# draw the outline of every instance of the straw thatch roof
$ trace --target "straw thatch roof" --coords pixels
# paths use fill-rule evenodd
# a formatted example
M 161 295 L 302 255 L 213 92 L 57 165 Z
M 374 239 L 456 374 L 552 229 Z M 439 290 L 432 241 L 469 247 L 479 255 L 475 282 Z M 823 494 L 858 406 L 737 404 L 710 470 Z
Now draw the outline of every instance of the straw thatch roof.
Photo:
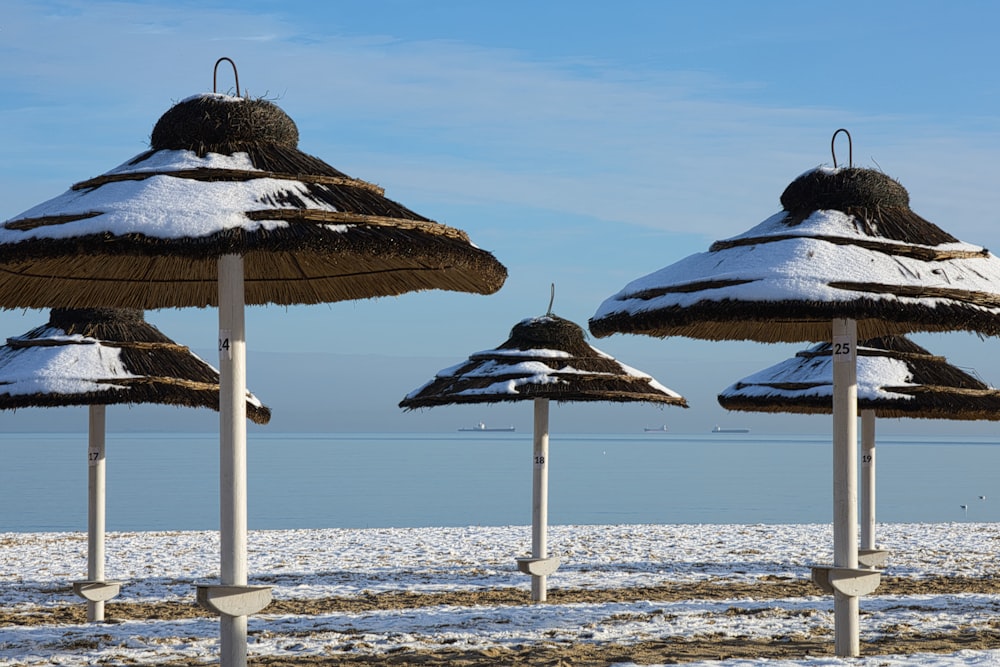
M 497 291 L 506 279 L 506 269 L 491 254 L 474 246 L 465 232 L 434 222 L 385 197 L 381 187 L 350 177 L 297 148 L 298 132 L 294 122 L 272 102 L 207 93 L 185 99 L 166 112 L 153 129 L 151 149 L 98 177 L 76 183 L 66 192 L 0 224 L 0 304 L 4 307 L 117 307 L 139 309 L 217 305 L 217 258 L 228 253 L 244 256 L 245 303 L 305 304 L 394 295 L 430 288 L 487 294 Z
M 1000 420 L 1000 391 L 948 363 L 945 358 L 933 355 L 904 336 L 873 339 L 860 343 L 857 349 L 857 395 L 859 410 L 873 410 L 879 418 L 914 418 L 972 420 Z M 831 413 L 833 397 L 833 360 L 831 343 L 822 343 L 800 352 L 794 357 L 739 380 L 718 395 L 719 404 L 729 410 L 758 412 Z
M 715 340 L 730 339 L 770 342 L 829 340 L 833 318 L 856 319 L 859 339 L 922 331 L 969 330 L 991 335 L 1000 335 L 1000 260 L 984 248 L 963 243 L 909 209 L 909 195 L 900 183 L 877 171 L 855 168 L 820 168 L 804 174 L 788 186 L 781 198 L 783 210 L 741 235 L 712 244 L 708 252 L 695 254 L 631 283 L 601 304 L 589 323 L 591 332 L 600 337 L 616 333 L 634 333 L 660 337 L 676 335 Z
M 0 409 L 79 405 L 158 404 L 219 409 L 219 372 L 183 346 L 177 344 L 145 321 L 142 312 L 116 309 L 53 309 L 48 323 L 19 336 L 7 339 L 7 344 L 0 347 Z M 247 391 L 247 416 L 256 423 L 267 424 L 271 411 Z
M 437 373 L 434 379 L 406 396 L 399 406 L 407 409 L 465 403 L 491 403 L 543 398 L 561 402 L 577 401 L 642 402 L 688 406 L 685 399 L 647 375 L 625 365 L 586 343 L 582 328 L 570 321 L 551 314 L 521 321 L 512 328 L 509 338 L 496 349 L 475 353 L 467 361 Z

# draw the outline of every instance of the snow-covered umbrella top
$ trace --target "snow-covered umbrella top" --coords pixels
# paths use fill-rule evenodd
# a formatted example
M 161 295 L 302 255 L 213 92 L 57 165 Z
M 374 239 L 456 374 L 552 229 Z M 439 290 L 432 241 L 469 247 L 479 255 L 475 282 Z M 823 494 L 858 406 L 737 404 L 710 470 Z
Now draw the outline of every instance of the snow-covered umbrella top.
M 686 400 L 648 375 L 626 365 L 588 344 L 579 325 L 558 316 L 548 315 L 523 320 L 513 327 L 507 340 L 495 349 L 474 353 L 464 362 L 438 372 L 432 380 L 407 395 L 399 406 L 408 409 L 455 404 L 492 403 L 544 398 L 559 402 L 582 401 L 627 402 L 633 401 L 687 406 Z
M 874 411 L 879 418 L 915 418 L 969 420 L 1000 420 L 1000 391 L 935 355 L 902 335 L 862 341 L 857 348 L 857 396 L 859 409 Z M 743 411 L 805 413 L 831 413 L 833 392 L 833 357 L 830 343 L 821 343 L 799 352 L 794 357 L 752 374 L 732 384 L 718 395 L 718 402 L 726 409 Z
M 348 176 L 298 148 L 298 130 L 292 120 L 271 101 L 211 93 L 192 96 L 171 107 L 155 124 L 149 149 L 102 175 L 74 184 L 68 191 L 0 224 L 0 307 L 116 307 L 142 309 L 217 305 L 217 259 L 226 254 L 243 256 L 246 304 L 307 304 L 394 295 L 430 288 L 486 294 L 499 290 L 506 278 L 506 269 L 491 254 L 473 245 L 465 232 L 434 222 L 385 197 L 380 187 Z
M 185 347 L 176 343 L 146 321 L 141 311 L 114 309 L 53 309 L 48 323 L 19 336 L 8 338 L 6 345 L 0 347 L 0 409 L 81 405 L 158 404 L 219 409 L 219 372 Z M 246 392 L 247 415 L 254 422 L 264 424 L 270 420 L 270 411 L 252 393 Z
M 634 281 L 603 302 L 589 322 L 590 331 L 599 337 L 620 333 L 769 342 L 830 340 L 833 318 L 856 319 L 859 340 L 914 331 L 973 330 L 989 335 L 1000 335 L 1000 260 L 983 247 L 964 243 L 910 210 L 906 188 L 885 174 L 870 169 L 820 167 L 797 177 L 781 195 L 782 210 L 741 235 L 713 243 L 707 252 L 695 254 Z

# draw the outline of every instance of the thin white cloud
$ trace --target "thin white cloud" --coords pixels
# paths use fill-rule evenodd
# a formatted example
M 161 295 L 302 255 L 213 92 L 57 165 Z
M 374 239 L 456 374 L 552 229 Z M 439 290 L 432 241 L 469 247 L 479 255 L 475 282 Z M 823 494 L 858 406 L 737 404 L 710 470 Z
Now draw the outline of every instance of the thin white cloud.
M 657 68 L 627 69 L 606 54 L 538 58 L 530 53 L 451 40 L 409 40 L 389 35 L 338 35 L 335 25 L 311 25 L 308 18 L 188 5 L 62 2 L 49 5 L 13 4 L 13 57 L 0 66 L 0 80 L 53 104 L 66 105 L 85 124 L 87 115 L 117 114 L 128 104 L 135 136 L 93 136 L 98 143 L 125 144 L 132 152 L 170 102 L 209 88 L 215 57 L 232 56 L 240 69 L 242 92 L 276 98 L 303 129 L 302 148 L 344 168 L 339 156 L 372 172 L 353 174 L 388 185 L 403 183 L 446 201 L 509 202 L 555 212 L 675 231 L 688 231 L 695 215 L 718 236 L 738 233 L 776 210 L 779 193 L 798 173 L 830 159 L 826 144 L 835 127 L 848 125 L 857 131 L 859 150 L 876 136 L 879 143 L 918 144 L 926 163 L 942 163 L 940 136 L 954 131 L 917 117 L 872 117 L 848 108 L 779 106 L 759 103 L 763 81 L 727 80 L 725 73 Z M 980 136 L 947 141 L 951 159 L 974 149 Z M 219 72 L 225 89 L 233 85 L 229 69 Z M 0 104 L 2 117 L 11 112 L 7 102 Z

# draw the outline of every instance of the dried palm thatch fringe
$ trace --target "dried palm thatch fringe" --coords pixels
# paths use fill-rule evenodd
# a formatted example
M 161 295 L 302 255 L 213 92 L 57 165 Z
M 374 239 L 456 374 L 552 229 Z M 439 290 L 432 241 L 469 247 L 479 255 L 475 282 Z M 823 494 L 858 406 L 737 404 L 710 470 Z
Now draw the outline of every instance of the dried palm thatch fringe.
M 913 303 L 902 305 L 895 299 L 871 299 L 863 296 L 851 301 L 833 303 L 810 301 L 741 301 L 729 299 L 717 301 L 701 301 L 687 307 L 673 306 L 656 310 L 615 313 L 599 319 L 590 319 L 590 332 L 598 337 L 621 333 L 641 334 L 655 337 L 680 336 L 711 340 L 750 340 L 762 342 L 794 342 L 828 340 L 832 338 L 832 320 L 836 318 L 856 319 L 859 339 L 911 333 L 916 322 L 920 331 L 953 331 L 957 329 L 976 331 L 985 335 L 1000 335 L 1000 318 L 989 312 L 969 309 L 954 303 L 939 303 L 932 305 Z M 887 294 L 902 290 L 895 286 L 886 286 Z M 979 305 L 987 299 L 977 301 L 974 294 L 970 303 Z M 966 294 L 956 292 L 953 298 L 960 299 Z M 852 286 L 836 284 L 839 288 L 848 289 Z M 914 289 L 908 296 L 920 296 Z
M 884 385 L 880 388 L 886 392 L 905 395 L 909 397 L 858 397 L 858 409 L 873 410 L 879 418 L 895 418 L 899 417 L 964 420 L 1000 420 L 1000 390 L 992 388 L 973 376 L 948 363 L 944 357 L 934 355 L 904 336 L 890 336 L 860 342 L 856 351 L 859 356 L 897 359 L 906 363 L 911 385 L 896 386 Z M 719 404 L 728 410 L 811 414 L 832 412 L 832 371 L 827 381 L 810 383 L 780 382 L 738 382 L 717 397 Z M 795 355 L 806 364 L 816 359 L 832 364 L 832 345 L 823 342 Z M 820 394 L 809 390 L 824 388 L 830 393 Z M 789 395 L 789 392 L 803 392 L 798 395 Z
M 161 307 L 217 306 L 217 257 L 226 254 L 243 255 L 245 263 L 246 304 L 320 303 L 399 295 L 413 291 L 439 289 L 487 294 L 500 288 L 506 278 L 506 268 L 485 251 L 469 252 L 470 246 L 459 238 L 425 234 L 420 231 L 395 227 L 353 226 L 342 232 L 330 232 L 310 223 L 272 230 L 260 229 L 252 233 L 236 230 L 204 238 L 164 239 L 135 235 L 120 237 L 98 235 L 0 246 L 0 301 L 6 307 L 49 308 L 54 302 L 69 307 L 88 307 L 96 304 L 119 308 L 145 309 L 149 301 Z M 115 283 L 116 290 L 108 291 L 108 283 Z
M 98 404 L 142 404 L 147 403 L 219 409 L 219 373 L 184 346 L 177 344 L 145 321 L 142 311 L 105 308 L 101 309 L 52 309 L 48 324 L 36 328 L 21 336 L 9 338 L 6 346 L 0 348 L 0 362 L 31 348 L 79 345 L 99 345 L 120 350 L 120 358 L 126 373 L 140 377 L 128 378 L 90 378 L 93 383 L 108 385 L 108 390 L 71 394 L 2 394 L 2 386 L 9 383 L 0 382 L 0 409 Z M 247 416 L 256 423 L 265 424 L 270 420 L 270 409 L 247 401 Z
M 1000 421 L 1000 392 L 993 390 L 963 390 L 946 387 L 893 387 L 885 386 L 885 390 L 900 394 L 908 394 L 913 397 L 888 400 L 875 406 L 859 400 L 858 410 L 873 410 L 877 418 L 899 418 L 944 419 L 970 421 L 977 420 Z M 807 414 L 832 414 L 831 399 L 813 395 L 791 398 L 786 394 L 776 393 L 772 395 L 729 395 L 718 399 L 721 406 L 731 411 Z
M 290 118 L 272 102 L 212 95 L 189 98 L 168 110 L 153 129 L 152 149 L 132 160 L 137 166 L 161 150 L 192 150 L 200 155 L 245 153 L 256 170 L 210 169 L 153 170 L 127 174 L 106 174 L 74 185 L 79 190 L 95 190 L 118 180 L 150 177 L 193 178 L 205 182 L 264 178 L 290 181 L 261 198 L 262 210 L 245 211 L 247 227 L 182 238 L 164 238 L 137 232 L 118 235 L 106 232 L 68 237 L 26 233 L 22 239 L 0 244 L 0 302 L 4 308 L 94 307 L 99 306 L 139 309 L 217 305 L 217 260 L 225 254 L 244 257 L 248 304 L 307 304 L 397 295 L 431 288 L 491 295 L 505 282 L 508 270 L 489 253 L 473 246 L 465 232 L 433 221 L 384 196 L 382 188 L 351 177 L 297 148 L 298 132 Z M 100 216 L 100 210 L 71 215 L 55 212 L 44 217 L 13 219 L 3 225 L 7 230 L 26 232 Z
M 406 410 L 440 405 L 509 402 L 543 398 L 560 401 L 644 402 L 688 406 L 684 398 L 665 393 L 651 384 L 651 379 L 628 373 L 615 359 L 599 352 L 586 343 L 582 328 L 570 321 L 553 315 L 521 321 L 512 328 L 509 338 L 494 350 L 473 354 L 464 364 L 445 375 L 439 375 L 424 387 L 405 398 L 399 405 Z M 552 372 L 536 372 L 540 366 L 548 367 Z M 524 364 L 534 365 L 536 370 L 525 370 Z M 508 386 L 515 386 L 516 392 L 508 390 Z M 553 350 L 566 355 L 552 355 Z

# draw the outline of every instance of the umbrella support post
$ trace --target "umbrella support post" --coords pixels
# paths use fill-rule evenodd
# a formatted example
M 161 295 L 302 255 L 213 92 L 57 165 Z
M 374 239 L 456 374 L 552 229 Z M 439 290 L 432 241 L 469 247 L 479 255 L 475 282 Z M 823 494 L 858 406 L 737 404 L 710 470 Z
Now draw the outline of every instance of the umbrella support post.
M 121 583 L 117 581 L 105 581 L 106 485 L 106 460 L 105 451 L 106 407 L 102 405 L 90 405 L 89 410 L 88 439 L 88 565 L 87 580 L 73 582 L 73 589 L 76 595 L 87 600 L 87 622 L 104 622 L 104 602 L 118 595 Z
M 859 627 L 859 598 L 876 590 L 880 583 L 881 573 L 876 569 L 884 564 L 887 552 L 872 548 L 874 521 L 874 412 L 862 411 L 863 440 L 870 435 L 871 449 L 864 448 L 862 457 L 863 507 L 866 521 L 862 522 L 862 536 L 868 540 L 859 547 L 854 527 L 857 521 L 857 490 L 856 485 L 857 453 L 856 323 L 852 320 L 834 320 L 834 427 L 834 540 L 835 566 L 812 566 L 810 579 L 825 593 L 834 595 L 836 654 L 841 657 L 856 657 L 860 654 Z M 871 458 L 865 456 L 870 450 Z
M 218 278 L 220 382 L 220 575 L 222 588 L 203 587 L 202 598 L 220 608 L 240 612 L 256 606 L 243 598 L 257 599 L 259 593 L 238 593 L 247 588 L 247 488 L 246 465 L 246 360 L 244 275 L 243 257 L 236 255 L 223 255 L 218 262 Z M 231 614 L 223 611 L 220 621 L 220 667 L 247 667 L 247 614 Z M 221 603 L 222 598 L 231 598 L 234 604 L 228 605 Z
M 860 510 L 861 515 L 860 544 L 858 559 L 861 566 L 871 568 L 884 568 L 889 552 L 877 548 L 875 540 L 876 522 L 876 459 L 875 414 L 874 410 L 861 410 L 861 477 Z
M 844 573 L 847 580 L 855 578 L 850 572 L 858 570 L 857 451 L 857 327 L 855 319 L 832 319 L 833 393 L 833 511 L 834 570 Z M 844 594 L 834 585 L 835 621 L 835 654 L 839 657 L 856 657 L 860 655 L 860 635 L 858 597 L 853 591 L 865 588 L 859 583 L 856 590 L 853 585 L 846 589 L 851 594 Z M 878 573 L 865 570 L 877 580 Z
M 532 554 L 530 558 L 517 558 L 518 570 L 532 576 L 531 601 L 536 602 L 544 602 L 547 597 L 547 576 L 551 574 L 558 568 L 559 559 L 547 557 L 548 478 L 549 423 L 549 398 L 535 398 L 534 403 L 533 473 L 532 532 Z

